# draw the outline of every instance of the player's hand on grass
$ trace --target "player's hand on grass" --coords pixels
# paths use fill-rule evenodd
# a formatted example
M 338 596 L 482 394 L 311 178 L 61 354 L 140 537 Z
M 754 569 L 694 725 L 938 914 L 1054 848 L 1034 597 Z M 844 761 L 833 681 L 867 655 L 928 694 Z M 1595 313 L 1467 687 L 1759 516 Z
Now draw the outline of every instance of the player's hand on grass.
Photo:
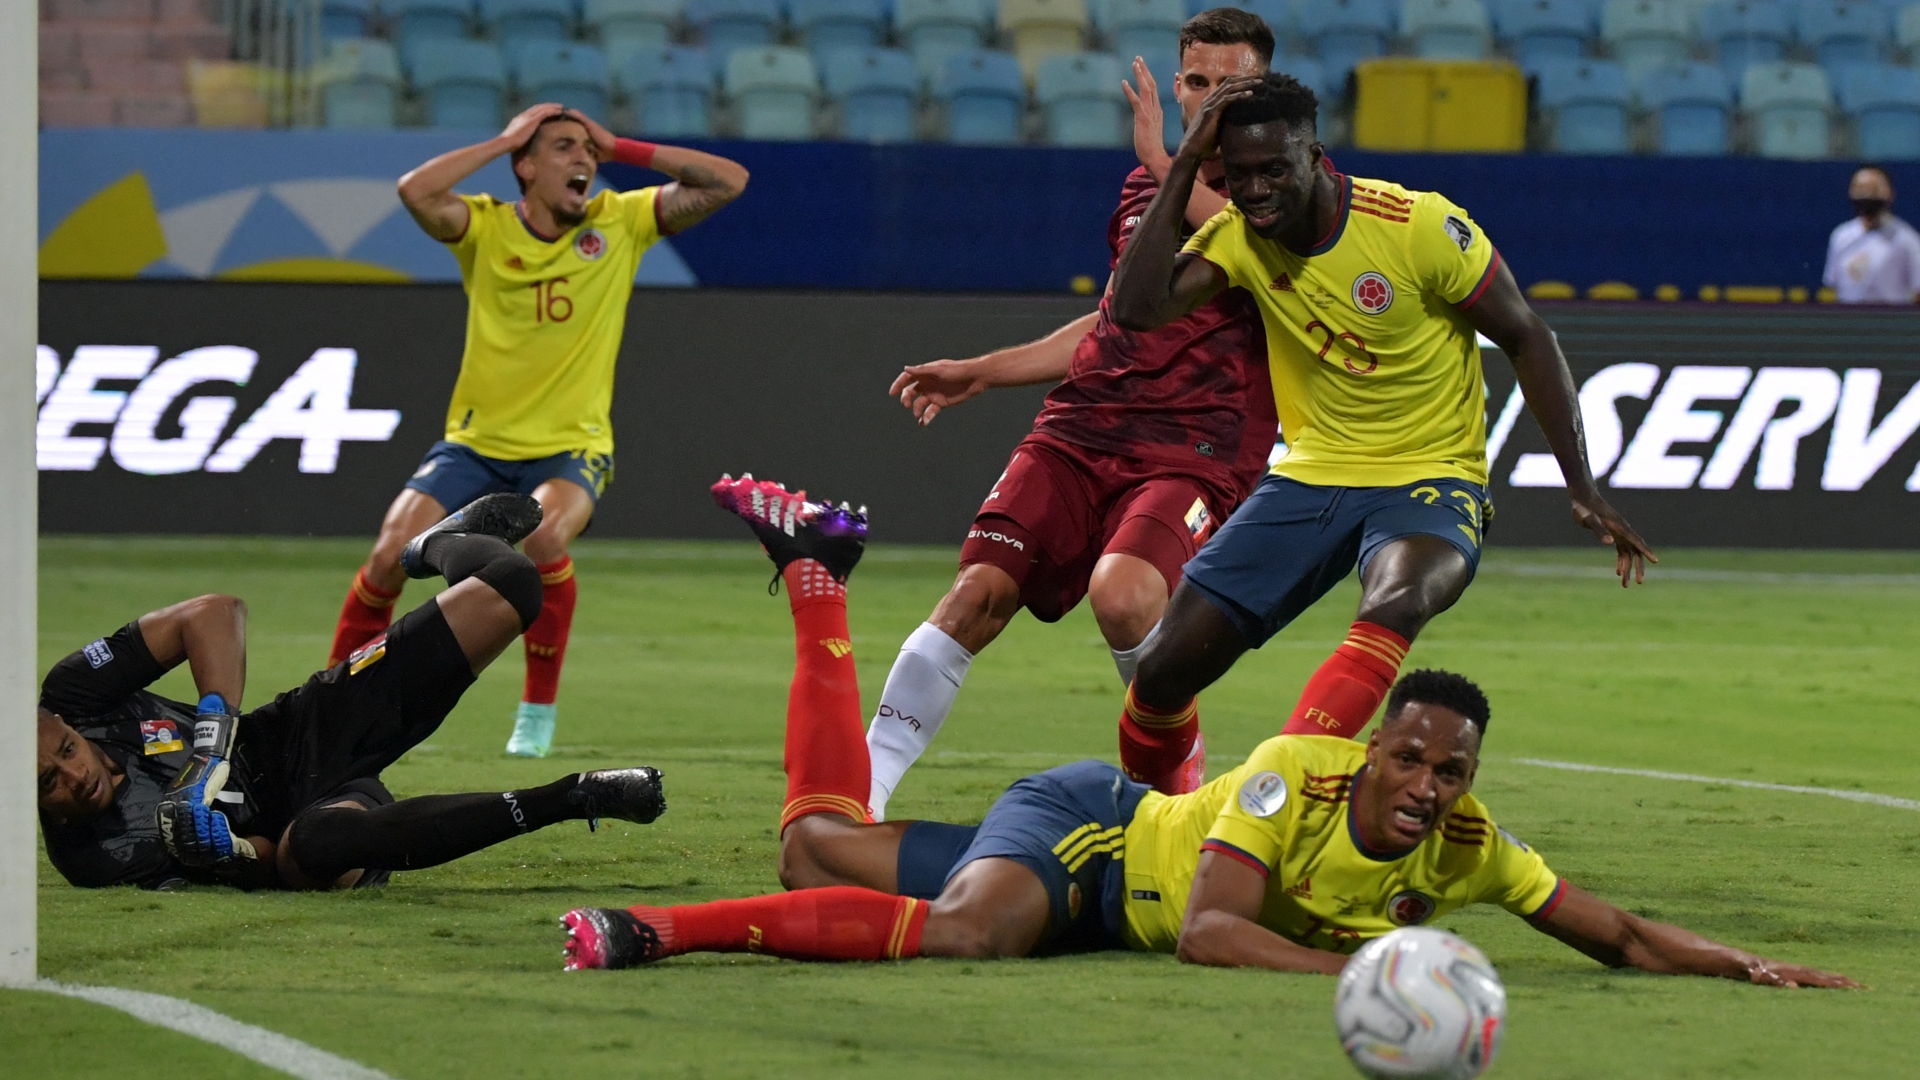
M 531 106 L 510 120 L 501 134 L 501 140 L 515 148 L 524 146 L 530 141 L 540 125 L 548 119 L 566 112 L 563 105 L 549 102 Z
M 944 359 L 925 364 L 908 366 L 893 381 L 889 393 L 898 397 L 902 405 L 910 410 L 922 426 L 928 425 L 940 411 L 965 401 L 987 388 L 985 377 L 976 361 Z
M 1748 981 L 1756 985 L 1789 988 L 1865 989 L 1862 985 L 1845 976 L 1798 965 L 1784 963 L 1757 957 L 1748 970 Z
M 1224 80 L 1211 91 L 1196 114 L 1191 126 L 1187 128 L 1178 150 L 1180 155 L 1203 160 L 1216 152 L 1221 119 L 1226 108 L 1251 96 L 1253 88 L 1264 77 L 1250 75 L 1230 77 Z
M 1576 522 L 1596 535 L 1601 543 L 1612 545 L 1616 551 L 1616 571 L 1624 588 L 1631 583 L 1644 583 L 1645 563 L 1658 563 L 1657 557 L 1623 517 L 1603 498 L 1594 493 L 1583 496 L 1575 496 L 1572 501 L 1572 516 Z
M 1171 161 L 1164 144 L 1164 116 L 1157 89 L 1157 84 L 1148 66 L 1142 58 L 1135 57 L 1132 64 L 1135 85 L 1122 81 L 1122 89 L 1133 111 L 1132 139 L 1138 160 L 1158 182 L 1164 181 Z

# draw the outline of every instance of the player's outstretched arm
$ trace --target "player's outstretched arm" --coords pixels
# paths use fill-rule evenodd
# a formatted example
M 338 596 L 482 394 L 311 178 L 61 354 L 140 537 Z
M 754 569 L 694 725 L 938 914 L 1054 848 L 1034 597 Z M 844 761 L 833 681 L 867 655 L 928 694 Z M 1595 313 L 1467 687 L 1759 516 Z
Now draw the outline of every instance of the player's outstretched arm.
M 1165 184 L 1173 161 L 1164 146 L 1164 113 L 1158 94 L 1157 83 L 1143 58 L 1136 56 L 1131 63 L 1137 89 L 1123 80 L 1122 89 L 1133 111 L 1134 120 L 1132 136 L 1137 158 L 1157 184 Z M 1228 205 L 1228 200 L 1206 185 L 1196 184 L 1192 189 L 1185 211 L 1185 221 L 1196 229 Z
M 448 243 L 458 240 L 466 231 L 470 214 L 467 206 L 453 191 L 454 186 L 498 156 L 516 151 L 531 139 L 543 121 L 564 111 L 560 104 L 545 103 L 530 107 L 511 120 L 501 134 L 491 139 L 439 155 L 402 176 L 398 182 L 398 196 L 421 228 L 434 239 Z
M 1659 560 L 1619 512 L 1601 496 L 1588 466 L 1582 421 L 1572 375 L 1554 333 L 1526 301 L 1508 267 L 1502 261 L 1483 295 L 1464 311 L 1475 330 L 1494 342 L 1512 362 L 1524 397 L 1546 437 L 1568 483 L 1574 521 L 1616 549 L 1616 569 L 1624 588 L 1631 582 L 1644 582 L 1645 563 Z
M 903 406 L 910 410 L 922 426 L 928 425 L 941 410 L 952 407 L 988 389 L 1060 382 L 1068 373 L 1073 355 L 1080 341 L 1092 331 L 1099 318 L 1097 310 L 1070 322 L 1040 339 L 965 360 L 944 359 L 905 367 L 890 386 L 889 394 L 899 398 Z
M 1344 967 L 1347 957 L 1294 944 L 1256 922 L 1263 903 L 1268 879 L 1259 870 L 1212 850 L 1201 854 L 1175 954 L 1182 962 L 1218 967 L 1259 967 L 1273 970 L 1338 975 Z
M 245 641 L 247 606 L 238 597 L 210 593 L 146 614 L 138 620 L 141 637 L 160 668 L 170 670 L 183 661 L 188 662 L 196 688 L 201 695 L 219 694 L 231 708 L 239 707 L 246 679 L 246 650 Z
M 1714 976 L 1741 980 L 1764 986 L 1860 989 L 1860 985 L 1845 976 L 1763 958 L 1707 939 L 1677 926 L 1652 921 L 1621 910 L 1568 883 L 1562 883 L 1565 892 L 1559 904 L 1544 918 L 1530 920 L 1536 928 L 1609 967 L 1632 967 L 1658 974 Z

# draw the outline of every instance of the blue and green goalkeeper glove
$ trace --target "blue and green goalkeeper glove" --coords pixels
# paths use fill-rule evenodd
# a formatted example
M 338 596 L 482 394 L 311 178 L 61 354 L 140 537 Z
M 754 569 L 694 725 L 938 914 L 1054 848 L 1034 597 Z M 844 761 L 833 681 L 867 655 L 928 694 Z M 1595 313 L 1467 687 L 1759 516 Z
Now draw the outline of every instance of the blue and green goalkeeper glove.
M 206 694 L 200 701 L 194 727 L 193 753 L 186 766 L 161 797 L 156 816 L 165 847 L 185 866 L 230 873 L 257 859 L 257 853 L 249 841 L 232 833 L 226 814 L 211 807 L 227 780 L 237 729 L 237 718 L 221 694 Z

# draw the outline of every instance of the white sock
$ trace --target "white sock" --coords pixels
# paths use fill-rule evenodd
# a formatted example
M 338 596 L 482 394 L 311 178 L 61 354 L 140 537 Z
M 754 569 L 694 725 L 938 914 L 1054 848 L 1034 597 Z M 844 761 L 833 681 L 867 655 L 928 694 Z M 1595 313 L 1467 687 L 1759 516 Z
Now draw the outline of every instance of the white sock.
M 949 714 L 974 656 L 956 641 L 930 623 L 923 623 L 906 640 L 889 674 L 878 707 L 866 735 L 872 771 L 869 807 L 877 821 L 884 820 L 886 803 L 908 769 L 925 752 Z
M 1156 623 L 1136 646 L 1127 650 L 1110 649 L 1110 653 L 1116 666 L 1123 687 L 1130 686 L 1134 678 L 1140 657 L 1157 631 L 1160 624 Z

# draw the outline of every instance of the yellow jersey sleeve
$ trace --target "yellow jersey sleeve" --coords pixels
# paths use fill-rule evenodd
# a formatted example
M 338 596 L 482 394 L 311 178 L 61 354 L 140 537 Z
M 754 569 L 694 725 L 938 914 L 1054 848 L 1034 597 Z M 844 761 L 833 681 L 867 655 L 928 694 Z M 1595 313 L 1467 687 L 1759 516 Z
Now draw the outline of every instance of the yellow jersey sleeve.
M 1227 276 L 1229 285 L 1245 286 L 1245 267 L 1249 261 L 1250 252 L 1245 241 L 1244 219 L 1237 207 L 1231 203 L 1202 225 L 1183 247 L 1183 253 L 1198 255 L 1221 269 Z
M 1462 209 L 1436 192 L 1422 192 L 1415 196 L 1408 253 L 1420 285 L 1448 303 L 1461 307 L 1468 306 L 1483 293 L 1497 271 L 1499 261 L 1497 252 L 1483 230 Z
M 1557 906 L 1564 893 L 1564 883 L 1546 864 L 1543 858 L 1529 846 L 1506 831 L 1495 826 L 1485 860 L 1475 876 L 1472 902 L 1496 904 L 1514 914 L 1529 918 L 1543 917 Z
M 1298 817 L 1300 803 L 1298 795 L 1304 771 L 1291 743 L 1285 738 L 1273 738 L 1260 745 L 1235 774 L 1241 777 L 1238 787 L 1225 800 L 1202 845 L 1202 851 L 1215 851 L 1268 874 L 1281 861 L 1293 826 Z
M 474 265 L 482 246 L 489 238 L 496 226 L 493 210 L 501 204 L 489 194 L 457 196 L 468 208 L 468 223 L 461 235 L 448 243 L 460 267 L 463 280 L 470 286 L 472 282 Z
M 663 237 L 658 214 L 658 196 L 661 190 L 658 185 L 636 190 L 618 193 L 614 198 L 639 250 L 643 252 Z

